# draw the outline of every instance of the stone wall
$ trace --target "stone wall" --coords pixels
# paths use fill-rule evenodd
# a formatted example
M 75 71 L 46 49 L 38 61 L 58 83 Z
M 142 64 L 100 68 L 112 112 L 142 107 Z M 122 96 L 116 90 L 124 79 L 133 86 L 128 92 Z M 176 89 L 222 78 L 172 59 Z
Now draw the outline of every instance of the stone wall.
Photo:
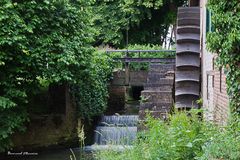
M 129 84 L 125 84 L 125 71 L 120 70 L 118 71 L 113 72 L 113 78 L 110 84 L 110 85 L 121 86 L 129 85 L 134 86 L 143 86 L 147 81 L 147 76 L 148 72 L 146 71 L 130 71 L 129 74 Z
M 141 101 L 139 112 L 139 116 L 140 120 L 144 120 L 146 116 L 147 113 L 156 118 L 166 119 L 168 115 L 171 111 L 173 104 L 173 99 L 174 77 L 174 72 L 175 64 L 150 64 L 150 69 L 148 73 L 147 83 L 144 86 L 144 90 L 140 93 L 143 98 L 142 103 Z M 140 130 L 144 126 L 139 126 Z
M 76 129 L 77 123 L 76 113 L 76 109 L 71 100 L 68 88 L 66 86 L 65 93 L 65 114 L 56 114 L 38 115 L 30 115 L 30 122 L 26 124 L 27 127 L 26 132 L 18 132 L 13 135 L 13 142 L 15 146 L 14 148 L 17 150 L 29 150 L 61 144 L 73 143 L 77 143 L 77 133 Z
M 119 113 L 121 114 L 124 110 L 125 102 L 129 96 L 128 94 L 129 94 L 131 86 L 138 86 L 140 87 L 145 85 L 147 81 L 147 79 L 148 71 L 141 71 L 143 70 L 135 71 L 130 71 L 128 76 L 126 77 L 129 77 L 128 83 L 126 83 L 126 78 L 125 71 L 121 70 L 113 72 L 113 78 L 110 82 L 108 88 L 109 93 L 108 106 L 107 112 L 105 113 L 110 115 L 112 114 Z
M 106 113 L 107 114 L 111 115 L 115 113 L 118 113 L 124 109 L 125 101 L 126 88 L 127 89 L 125 86 L 120 86 L 110 85 L 108 89 L 109 93 L 108 106 Z

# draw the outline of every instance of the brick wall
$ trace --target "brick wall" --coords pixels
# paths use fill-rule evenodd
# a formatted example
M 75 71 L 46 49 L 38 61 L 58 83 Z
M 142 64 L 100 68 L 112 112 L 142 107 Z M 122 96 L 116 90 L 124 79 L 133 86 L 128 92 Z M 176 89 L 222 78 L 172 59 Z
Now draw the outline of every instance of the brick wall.
M 201 3 L 201 56 L 202 60 L 201 65 L 202 63 L 202 89 L 203 107 L 206 111 L 207 112 L 203 115 L 205 119 L 213 121 L 219 124 L 225 124 L 227 121 L 229 113 L 229 100 L 226 91 L 226 77 L 223 70 L 224 69 L 220 70 L 214 66 L 214 62 L 217 56 L 212 53 L 209 53 L 206 48 L 206 6 L 207 0 L 202 0 Z
M 223 70 L 219 71 L 215 69 L 214 72 L 214 94 L 213 98 L 214 106 L 214 121 L 218 123 L 226 123 L 227 117 L 228 119 L 229 111 L 229 101 L 226 90 L 226 77 L 224 73 L 223 74 Z

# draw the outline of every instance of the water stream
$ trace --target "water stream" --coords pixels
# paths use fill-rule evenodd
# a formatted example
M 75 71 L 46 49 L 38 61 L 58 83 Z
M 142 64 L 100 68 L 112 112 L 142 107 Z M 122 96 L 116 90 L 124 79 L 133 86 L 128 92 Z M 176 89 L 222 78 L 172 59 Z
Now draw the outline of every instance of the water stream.
M 95 144 L 91 146 L 86 146 L 85 149 L 87 151 L 94 151 L 109 148 L 117 150 L 122 150 L 126 148 L 130 148 L 132 144 L 136 137 L 137 131 L 138 116 L 136 115 L 114 115 L 110 116 L 103 116 L 98 126 L 96 127 L 94 141 L 95 139 Z

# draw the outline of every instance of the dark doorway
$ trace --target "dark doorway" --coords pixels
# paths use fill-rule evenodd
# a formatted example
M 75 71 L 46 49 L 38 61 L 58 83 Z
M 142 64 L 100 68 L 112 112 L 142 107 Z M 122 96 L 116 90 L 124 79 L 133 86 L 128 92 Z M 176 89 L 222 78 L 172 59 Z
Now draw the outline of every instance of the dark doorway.
M 142 87 L 144 86 L 132 86 L 131 90 L 132 92 L 132 94 L 131 95 L 134 100 L 140 100 L 141 92 L 144 88 Z

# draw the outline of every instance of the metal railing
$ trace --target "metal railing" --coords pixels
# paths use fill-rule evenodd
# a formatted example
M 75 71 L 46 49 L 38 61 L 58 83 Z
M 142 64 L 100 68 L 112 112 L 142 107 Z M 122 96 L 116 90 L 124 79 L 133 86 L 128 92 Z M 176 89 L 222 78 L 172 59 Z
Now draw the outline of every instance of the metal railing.
M 106 50 L 106 53 L 109 54 L 117 52 L 124 53 L 126 54 L 121 58 L 112 58 L 117 61 L 127 62 L 125 63 L 133 62 L 137 62 L 141 63 L 143 62 L 160 63 L 175 63 L 175 58 L 161 58 L 145 57 L 141 57 L 141 53 L 170 53 L 174 53 L 177 51 L 173 50 Z M 137 52 L 138 56 L 139 57 L 131 57 L 130 54 L 136 54 Z M 169 56 L 173 56 L 171 55 L 169 54 Z

